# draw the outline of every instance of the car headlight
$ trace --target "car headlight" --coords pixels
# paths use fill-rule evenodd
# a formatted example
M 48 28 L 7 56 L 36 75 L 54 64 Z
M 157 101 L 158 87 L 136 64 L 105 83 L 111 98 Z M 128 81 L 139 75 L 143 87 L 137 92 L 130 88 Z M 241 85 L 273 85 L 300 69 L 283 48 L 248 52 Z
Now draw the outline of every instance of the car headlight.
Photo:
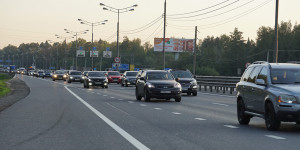
M 62 76 L 65 78 L 68 76 L 64 75 Z
M 73 79 L 75 77 L 70 77 L 70 79 Z
M 87 80 L 91 82 L 93 80 L 89 79 Z
M 155 88 L 155 86 L 154 85 L 149 83 L 147 86 L 149 87 L 147 88 Z
M 174 86 L 176 88 L 181 88 L 181 84 L 179 83 L 175 83 Z
M 281 94 L 278 99 L 278 102 L 281 103 L 290 103 L 288 104 L 294 103 L 298 103 L 296 97 L 291 95 L 283 94 Z
M 197 85 L 197 81 L 195 80 L 194 80 L 190 82 L 192 85 Z
M 58 75 L 54 75 L 52 76 L 56 78 L 57 76 Z

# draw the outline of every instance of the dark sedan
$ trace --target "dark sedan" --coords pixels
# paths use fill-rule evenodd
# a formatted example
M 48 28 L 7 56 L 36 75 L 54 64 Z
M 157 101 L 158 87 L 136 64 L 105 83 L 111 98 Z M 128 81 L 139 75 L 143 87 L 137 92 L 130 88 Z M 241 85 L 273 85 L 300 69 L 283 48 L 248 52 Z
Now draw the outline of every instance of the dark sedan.
M 65 71 L 63 70 L 58 70 L 54 72 L 52 76 L 52 79 L 53 81 L 58 80 L 63 80 L 63 76 L 65 75 Z
M 125 86 L 124 85 L 127 87 L 130 85 L 136 85 L 136 76 L 138 72 L 139 71 L 126 71 L 123 75 L 121 79 L 121 86 Z
M 83 87 L 85 88 L 89 88 L 91 86 L 101 86 L 103 88 L 108 88 L 108 80 L 105 74 L 105 73 L 98 71 L 89 71 L 85 77 L 83 83 Z
M 191 95 L 192 94 L 193 96 L 197 96 L 197 92 L 198 88 L 197 82 L 193 77 L 192 73 L 190 71 L 186 70 L 173 70 L 171 71 L 170 71 L 175 78 L 178 78 L 178 82 L 181 84 L 182 88 L 182 93 L 187 93 L 187 95 Z
M 174 98 L 176 102 L 180 102 L 181 100 L 181 93 L 182 91 L 180 83 L 177 82 L 171 73 L 166 71 L 160 70 L 149 70 L 144 72 L 143 72 L 141 76 L 137 81 L 136 86 L 136 92 L 135 90 L 136 98 L 137 100 L 141 100 L 142 97 L 144 97 L 145 101 L 150 101 L 151 98 L 165 99 L 169 100 L 172 98 Z
M 82 84 L 83 80 L 82 77 L 82 73 L 79 71 L 70 71 L 68 74 L 67 81 L 68 83 L 75 82 L 81 82 Z

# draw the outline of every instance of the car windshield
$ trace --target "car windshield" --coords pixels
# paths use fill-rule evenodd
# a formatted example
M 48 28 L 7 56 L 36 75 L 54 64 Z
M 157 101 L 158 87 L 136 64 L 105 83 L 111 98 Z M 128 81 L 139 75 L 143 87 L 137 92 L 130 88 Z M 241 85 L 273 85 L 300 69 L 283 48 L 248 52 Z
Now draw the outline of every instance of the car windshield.
M 192 78 L 192 74 L 188 71 L 171 71 L 172 75 L 176 78 Z
M 101 72 L 90 72 L 89 71 L 88 76 L 95 77 L 105 77 L 105 74 Z
M 64 74 L 66 72 L 62 71 L 55 71 L 55 74 Z
M 289 84 L 300 83 L 300 69 L 292 68 L 294 69 L 272 69 L 271 72 L 271 80 L 273 84 Z
M 167 72 L 151 72 L 147 73 L 146 81 L 147 80 L 174 80 L 173 75 L 172 77 L 171 73 Z
M 127 71 L 126 76 L 136 76 L 138 72 L 128 72 Z
M 120 75 L 120 73 L 118 72 L 108 72 L 108 75 Z
M 83 73 L 79 72 L 70 72 L 70 75 L 81 75 Z

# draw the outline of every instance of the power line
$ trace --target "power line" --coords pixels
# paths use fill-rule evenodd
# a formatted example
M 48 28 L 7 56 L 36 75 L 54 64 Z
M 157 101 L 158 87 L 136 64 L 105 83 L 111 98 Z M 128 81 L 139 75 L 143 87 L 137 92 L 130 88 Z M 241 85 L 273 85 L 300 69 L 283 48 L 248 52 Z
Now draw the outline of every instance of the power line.
M 163 22 L 163 20 L 159 25 L 154 31 L 155 32 L 153 32 L 143 41 L 147 41 L 150 37 L 156 33 L 156 32 L 161 26 Z M 162 31 L 163 28 L 161 28 L 161 29 L 158 33 L 161 31 Z
M 154 25 L 162 19 L 161 17 L 160 19 L 155 21 L 156 22 L 153 22 L 147 26 L 144 26 L 146 27 L 139 30 L 132 32 L 122 32 L 120 33 L 127 34 L 134 34 L 144 31 L 148 29 Z
M 155 19 L 149 23 L 141 27 L 134 29 L 125 31 L 121 31 L 124 33 L 129 32 L 134 32 L 138 30 L 140 30 L 154 23 L 155 22 L 156 22 L 162 19 L 162 18 L 160 15 L 159 17 Z
M 189 18 L 197 17 L 203 15 L 211 13 L 225 8 L 238 2 L 240 0 L 237 0 L 233 2 L 221 7 L 207 12 L 200 14 L 190 16 L 180 17 L 168 17 L 168 19 L 176 19 L 174 20 Z M 255 0 L 251 0 L 253 1 Z
M 166 15 L 169 16 L 174 16 L 185 15 L 194 13 L 202 11 L 215 7 L 224 3 L 228 2 L 230 0 L 226 0 L 222 2 L 211 6 L 207 7 L 206 8 L 195 11 L 184 13 L 180 14 L 176 14 Z

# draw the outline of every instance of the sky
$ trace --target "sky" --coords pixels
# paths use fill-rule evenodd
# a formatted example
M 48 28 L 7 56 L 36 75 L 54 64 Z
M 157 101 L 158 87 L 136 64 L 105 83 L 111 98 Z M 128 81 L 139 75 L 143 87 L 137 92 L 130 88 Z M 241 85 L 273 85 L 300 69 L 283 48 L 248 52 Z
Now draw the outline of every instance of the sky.
M 125 35 L 131 40 L 137 38 L 141 39 L 142 44 L 149 41 L 153 46 L 154 41 L 154 37 L 163 37 L 163 22 L 164 0 L 0 0 L 0 50 L 9 44 L 17 46 L 23 43 L 27 43 L 36 42 L 40 43 L 49 40 L 56 42 L 62 42 L 64 39 L 55 38 L 55 34 L 65 37 L 73 36 L 63 31 L 66 29 L 77 32 L 86 30 L 90 30 L 85 34 L 78 35 L 78 38 L 82 38 L 88 41 L 92 41 L 92 27 L 79 22 L 78 18 L 91 22 L 100 22 L 104 20 L 108 20 L 105 25 L 93 26 L 94 40 L 102 39 L 111 42 L 117 41 L 117 28 L 118 14 L 107 10 L 103 10 L 103 6 L 98 5 L 101 3 L 114 8 L 119 9 L 125 8 L 137 4 L 133 11 L 128 11 L 120 14 L 119 18 L 120 28 L 120 42 Z M 276 0 L 175 0 L 167 0 L 167 17 L 166 37 L 182 38 L 193 39 L 195 35 L 195 26 L 198 26 L 198 39 L 203 39 L 208 36 L 219 36 L 223 34 L 229 35 L 236 26 L 243 34 L 244 39 L 249 39 L 256 40 L 257 30 L 262 26 L 274 27 L 275 21 L 275 8 Z M 293 25 L 300 22 L 300 0 L 279 0 L 279 21 L 291 21 Z M 68 41 L 76 39 L 68 39 Z

